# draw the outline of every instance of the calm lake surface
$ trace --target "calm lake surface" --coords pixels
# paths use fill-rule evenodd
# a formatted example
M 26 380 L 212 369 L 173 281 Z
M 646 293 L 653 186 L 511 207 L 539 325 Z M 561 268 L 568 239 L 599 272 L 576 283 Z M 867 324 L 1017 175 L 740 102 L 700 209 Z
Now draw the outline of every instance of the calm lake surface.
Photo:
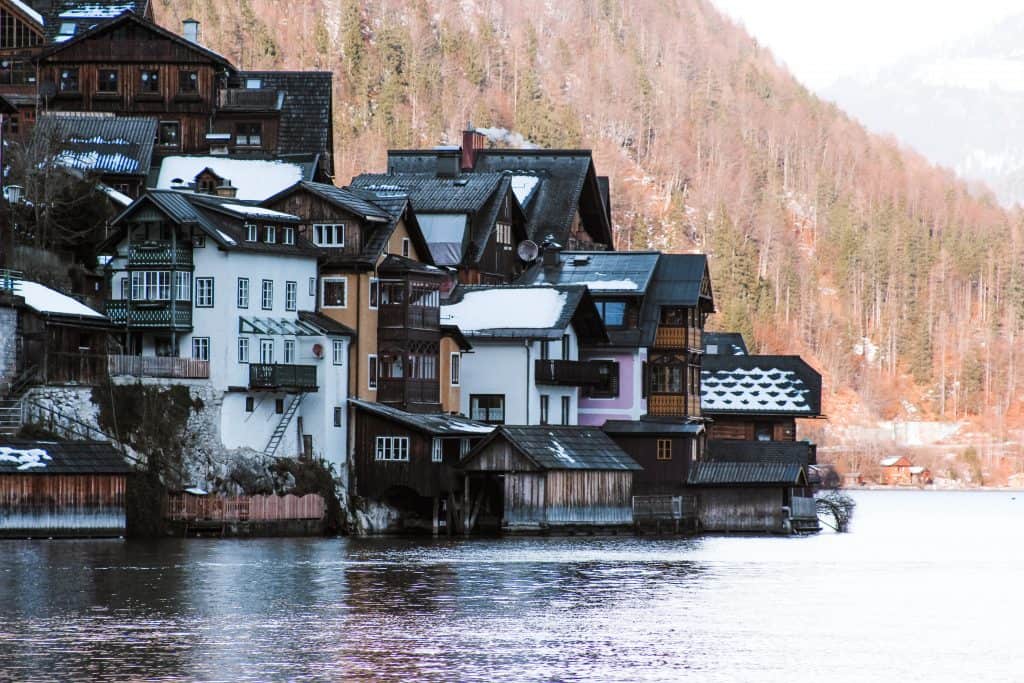
M 1024 681 L 1024 493 L 858 492 L 852 533 L 799 538 L 716 537 L 691 540 L 621 537 L 449 541 L 424 539 L 279 539 L 253 540 L 0 542 L 0 680 L 447 680 L 927 681 Z

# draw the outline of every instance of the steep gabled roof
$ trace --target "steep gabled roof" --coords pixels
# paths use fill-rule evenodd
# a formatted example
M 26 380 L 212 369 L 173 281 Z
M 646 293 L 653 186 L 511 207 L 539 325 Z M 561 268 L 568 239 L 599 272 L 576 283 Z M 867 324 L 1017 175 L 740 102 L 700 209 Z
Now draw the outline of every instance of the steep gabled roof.
M 714 303 L 706 254 L 660 254 L 652 281 L 649 285 L 641 313 L 641 324 L 643 335 L 643 345 L 649 346 L 653 344 L 660 317 L 660 311 L 663 306 L 701 307 L 705 311 L 714 311 Z M 707 281 L 706 290 L 702 284 Z
M 283 156 L 255 153 L 226 156 L 201 154 L 192 155 L 182 154 L 162 157 L 152 169 L 147 183 L 151 188 L 164 190 L 188 188 L 199 173 L 208 168 L 221 178 L 228 180 L 237 189 L 237 198 L 249 201 L 260 201 L 271 195 L 282 192 L 296 183 L 310 180 L 314 177 L 318 158 L 316 154 Z
M 128 474 L 134 471 L 125 460 L 109 443 L 85 441 L 45 441 L 0 437 L 0 474 L 31 474 L 36 475 L 59 474 Z
M 89 173 L 144 176 L 149 172 L 158 122 L 154 118 L 53 113 L 45 113 L 39 115 L 36 130 L 50 139 L 58 162 L 70 168 Z
M 299 190 L 305 190 L 334 205 L 365 220 L 381 222 L 389 222 L 392 218 L 392 214 L 364 196 L 349 189 L 318 182 L 301 181 L 265 199 L 261 204 L 266 205 L 273 204 L 293 194 Z
M 691 486 L 749 486 L 753 487 L 766 486 L 801 486 L 806 484 L 806 476 L 802 465 L 794 463 L 740 462 L 698 462 L 691 464 L 688 476 L 687 484 Z
M 525 284 L 535 284 L 586 285 L 595 297 L 641 295 L 646 292 L 653 277 L 659 258 L 659 252 L 651 251 L 619 252 L 591 251 L 564 251 L 558 254 L 558 266 L 545 266 L 540 259 L 519 278 L 518 282 Z
M 496 191 L 502 179 L 502 173 L 480 174 L 463 174 L 453 177 L 439 177 L 434 173 L 375 174 L 365 173 L 354 177 L 349 186 L 379 193 L 402 193 L 408 196 L 417 213 L 474 213 L 481 210 Z
M 462 468 L 476 471 L 474 463 L 493 441 L 504 439 L 521 455 L 540 470 L 587 470 L 610 471 L 636 471 L 644 469 L 615 443 L 610 437 L 597 427 L 540 425 L 522 426 L 502 425 L 470 451 L 462 460 Z
M 704 414 L 740 414 L 815 417 L 821 415 L 821 375 L 798 356 L 737 356 L 707 355 L 702 359 L 701 384 L 701 407 Z
M 495 426 L 468 419 L 464 417 L 445 414 L 411 413 L 387 405 L 350 398 L 349 403 L 358 409 L 365 411 L 430 436 L 449 437 L 481 437 L 492 433 Z
M 559 339 L 571 323 L 582 344 L 606 343 L 608 338 L 601 318 L 587 289 L 581 286 L 539 286 L 535 287 L 512 285 L 490 286 L 468 286 L 460 285 L 452 293 L 447 304 L 441 307 L 441 323 L 457 325 L 465 335 L 472 339 Z

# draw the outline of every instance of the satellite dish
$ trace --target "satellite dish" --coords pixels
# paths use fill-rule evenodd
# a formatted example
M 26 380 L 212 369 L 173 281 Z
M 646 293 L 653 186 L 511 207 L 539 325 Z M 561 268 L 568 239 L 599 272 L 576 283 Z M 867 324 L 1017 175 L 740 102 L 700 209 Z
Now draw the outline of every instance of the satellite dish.
M 526 262 L 532 262 L 539 256 L 540 250 L 537 244 L 530 240 L 525 240 L 520 242 L 517 248 L 517 254 L 522 261 Z

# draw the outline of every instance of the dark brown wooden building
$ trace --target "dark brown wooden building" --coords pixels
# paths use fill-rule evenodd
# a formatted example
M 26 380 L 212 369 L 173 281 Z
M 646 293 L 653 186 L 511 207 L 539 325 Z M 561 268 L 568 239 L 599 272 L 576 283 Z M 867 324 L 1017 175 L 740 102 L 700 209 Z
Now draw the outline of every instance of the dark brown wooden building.
M 121 455 L 108 443 L 86 442 L 18 440 L 2 438 L 0 442 L 0 537 L 104 537 L 124 535 L 126 526 L 125 494 L 127 479 L 132 470 Z
M 817 530 L 817 518 L 813 499 L 808 488 L 804 466 L 793 463 L 742 462 L 698 462 L 692 466 L 688 479 L 690 491 L 698 496 L 698 514 L 701 528 L 707 532 L 753 532 L 787 534 L 799 530 Z
M 560 528 L 632 526 L 633 521 L 632 500 L 635 475 L 643 468 L 606 434 L 597 428 L 553 425 L 515 426 L 502 425 L 473 449 L 463 460 L 461 467 L 465 474 L 464 505 L 469 512 L 465 529 L 468 533 L 485 520 L 504 531 L 541 531 Z
M 683 423 L 673 420 L 644 419 L 635 421 L 621 420 L 608 420 L 602 428 L 620 448 L 631 456 L 643 468 L 634 476 L 634 494 L 639 495 L 684 494 L 690 469 L 704 450 L 705 426 L 700 423 Z

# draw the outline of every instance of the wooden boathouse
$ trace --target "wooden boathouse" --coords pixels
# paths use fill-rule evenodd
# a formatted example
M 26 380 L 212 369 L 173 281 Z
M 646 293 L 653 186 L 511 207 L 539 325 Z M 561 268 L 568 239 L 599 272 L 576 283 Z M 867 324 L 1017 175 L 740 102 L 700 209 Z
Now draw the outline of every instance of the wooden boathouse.
M 127 479 L 132 470 L 121 455 L 108 442 L 44 441 L 3 438 L 0 442 L 0 537 L 100 537 L 123 536 L 126 528 L 126 508 L 125 495 Z
M 463 459 L 461 467 L 465 475 L 464 508 L 468 511 L 466 534 L 477 528 L 495 528 L 505 531 L 544 531 L 562 529 L 632 526 L 632 499 L 634 477 L 642 468 L 605 433 L 593 427 L 533 425 L 529 426 L 501 426 L 481 442 Z
M 787 534 L 797 531 L 818 531 L 818 524 L 814 500 L 809 491 L 804 467 L 798 463 L 762 462 L 698 462 L 691 466 L 688 479 L 689 489 L 698 496 L 697 512 L 702 530 L 708 532 L 743 532 Z

